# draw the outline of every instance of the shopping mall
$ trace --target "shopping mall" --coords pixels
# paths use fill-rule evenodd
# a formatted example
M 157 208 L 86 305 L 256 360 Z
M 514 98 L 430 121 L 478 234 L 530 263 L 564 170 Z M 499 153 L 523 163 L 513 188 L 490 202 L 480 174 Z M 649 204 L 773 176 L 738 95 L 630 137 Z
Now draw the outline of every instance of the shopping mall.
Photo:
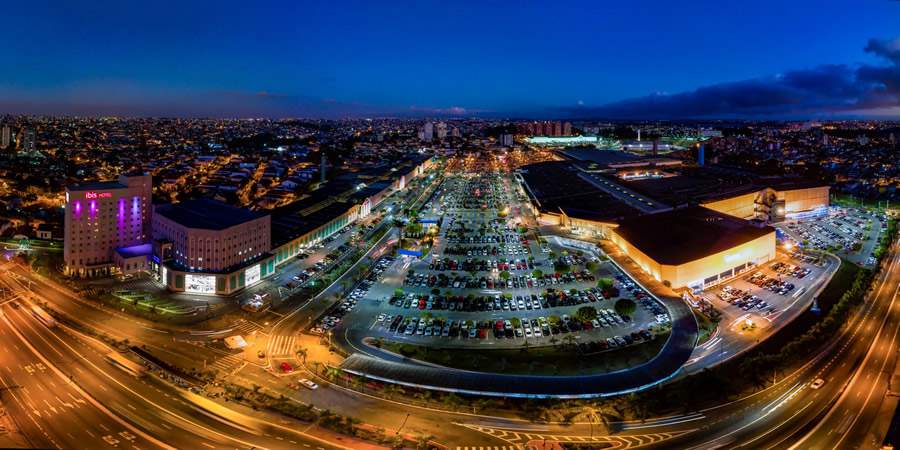
M 729 279 L 775 257 L 776 233 L 768 224 L 827 213 L 829 202 L 829 186 L 800 178 L 760 176 L 727 168 L 686 165 L 677 160 L 639 157 L 622 152 L 590 151 L 582 153 L 566 152 L 567 160 L 540 163 L 522 167 L 517 175 L 530 198 L 534 212 L 542 224 L 561 226 L 572 232 L 608 239 L 652 277 L 672 287 L 701 289 Z

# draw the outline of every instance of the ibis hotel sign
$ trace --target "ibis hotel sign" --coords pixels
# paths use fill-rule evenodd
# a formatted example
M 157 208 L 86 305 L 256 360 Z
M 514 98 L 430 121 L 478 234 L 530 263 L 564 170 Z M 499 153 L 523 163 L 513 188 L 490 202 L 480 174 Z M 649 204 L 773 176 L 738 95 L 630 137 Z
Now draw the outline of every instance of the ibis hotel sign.
M 88 199 L 109 198 L 113 197 L 111 192 L 99 192 L 89 191 L 85 193 L 85 198 Z

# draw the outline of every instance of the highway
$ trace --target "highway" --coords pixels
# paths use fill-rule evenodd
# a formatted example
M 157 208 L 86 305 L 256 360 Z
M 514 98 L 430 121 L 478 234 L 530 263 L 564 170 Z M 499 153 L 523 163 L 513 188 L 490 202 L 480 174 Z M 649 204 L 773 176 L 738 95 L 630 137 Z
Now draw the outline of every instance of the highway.
M 298 429 L 278 424 L 272 424 L 238 410 L 228 409 L 203 397 L 175 387 L 151 375 L 137 378 L 105 362 L 103 356 L 111 350 L 100 342 L 59 325 L 51 330 L 36 320 L 24 305 L 16 309 L 10 304 L 3 307 L 1 338 L 7 351 L 1 356 L 15 359 L 11 364 L 5 364 L 7 372 L 3 374 L 3 383 L 11 388 L 12 406 L 24 433 L 32 440 L 45 439 L 34 445 L 59 448 L 96 448 L 109 445 L 139 448 L 280 448 L 289 443 L 310 445 L 314 448 L 344 448 L 329 444 Z

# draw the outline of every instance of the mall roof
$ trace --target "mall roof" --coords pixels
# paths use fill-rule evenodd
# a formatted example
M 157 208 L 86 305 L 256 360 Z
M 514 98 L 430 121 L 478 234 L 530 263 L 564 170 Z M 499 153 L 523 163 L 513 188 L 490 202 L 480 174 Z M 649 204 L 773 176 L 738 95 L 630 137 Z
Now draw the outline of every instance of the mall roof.
M 263 217 L 269 214 L 237 207 L 211 199 L 201 198 L 188 200 L 178 203 L 157 206 L 154 212 L 183 226 L 196 229 L 221 230 Z
M 527 185 L 527 193 L 538 205 L 542 211 L 558 214 L 562 212 L 574 218 L 605 222 L 636 215 L 639 211 L 611 196 L 579 176 L 579 170 L 567 162 L 543 162 L 522 167 L 521 174 Z
M 559 152 L 570 158 L 582 161 L 597 163 L 603 165 L 635 161 L 641 159 L 641 157 L 617 150 L 601 149 L 586 149 L 581 148 L 577 149 L 566 149 Z
M 659 264 L 678 265 L 728 250 L 737 246 L 774 232 L 771 226 L 757 226 L 748 221 L 724 214 L 699 206 L 691 206 L 670 211 L 623 220 L 613 231 Z
M 681 168 L 677 176 L 663 178 L 619 181 L 625 186 L 659 201 L 672 205 L 677 205 L 703 203 L 758 191 L 768 187 L 778 190 L 802 189 L 827 185 L 823 183 L 797 177 L 773 176 L 761 176 L 748 172 L 717 166 Z

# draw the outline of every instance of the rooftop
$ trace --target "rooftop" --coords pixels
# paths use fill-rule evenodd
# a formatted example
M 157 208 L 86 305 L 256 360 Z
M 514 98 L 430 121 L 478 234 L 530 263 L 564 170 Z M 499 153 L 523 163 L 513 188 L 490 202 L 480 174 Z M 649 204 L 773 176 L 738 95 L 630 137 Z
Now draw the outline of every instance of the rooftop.
M 622 220 L 615 232 L 648 256 L 660 264 L 677 265 L 692 261 L 721 252 L 774 232 L 774 228 L 767 226 L 756 226 L 745 220 L 726 215 L 700 206 L 694 206 L 661 213 Z
M 122 189 L 128 187 L 117 181 L 94 181 L 92 182 L 83 182 L 67 186 L 67 191 L 103 190 L 112 189 Z
M 128 247 L 120 247 L 115 250 L 118 254 L 124 258 L 129 258 L 141 256 L 148 256 L 152 254 L 152 244 L 146 243 L 148 244 L 141 244 Z
M 708 167 L 682 167 L 676 176 L 663 178 L 619 181 L 625 186 L 664 203 L 672 205 L 695 204 L 731 197 L 758 191 L 768 187 L 778 190 L 800 189 L 826 185 L 820 182 L 794 177 L 771 176 L 766 177 L 751 173 L 722 167 L 712 166 Z
M 156 207 L 154 212 L 175 222 L 185 227 L 198 229 L 221 230 L 263 217 L 269 214 L 232 206 L 215 200 L 202 198 L 189 200 L 174 204 L 166 204 Z
M 571 217 L 599 221 L 613 221 L 641 213 L 637 210 L 601 190 L 579 176 L 579 171 L 568 162 L 543 162 L 522 167 L 522 176 L 528 187 L 528 195 L 538 203 L 541 210 L 550 213 L 558 213 L 562 212 Z

